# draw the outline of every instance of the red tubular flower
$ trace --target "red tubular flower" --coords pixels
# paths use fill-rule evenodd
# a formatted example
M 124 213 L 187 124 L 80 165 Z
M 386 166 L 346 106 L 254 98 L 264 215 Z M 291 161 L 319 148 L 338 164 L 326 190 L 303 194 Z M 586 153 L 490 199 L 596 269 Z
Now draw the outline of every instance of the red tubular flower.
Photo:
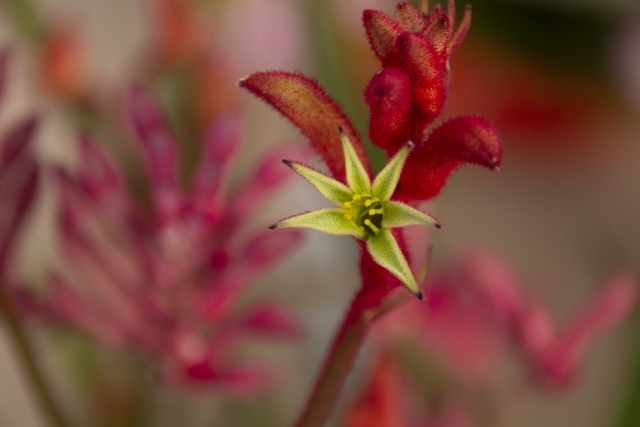
M 258 166 L 256 176 L 249 178 L 234 195 L 222 191 L 232 156 L 241 138 L 242 118 L 237 111 L 222 115 L 211 127 L 205 138 L 202 158 L 193 175 L 190 191 L 183 191 L 177 180 L 179 153 L 159 108 L 142 87 L 136 85 L 130 93 L 128 106 L 133 126 L 140 139 L 140 151 L 147 167 L 152 203 L 150 217 L 134 201 L 115 162 L 88 135 L 80 138 L 79 168 L 75 175 L 59 169 L 55 175 L 61 195 L 61 243 L 71 271 L 52 274 L 49 295 L 42 308 L 51 318 L 80 329 L 105 344 L 138 348 L 157 358 L 162 366 L 162 381 L 174 385 L 215 385 L 242 395 L 251 395 L 272 383 L 275 377 L 269 369 L 233 359 L 230 352 L 242 338 L 248 335 L 289 341 L 300 336 L 300 327 L 291 314 L 276 305 L 266 302 L 239 312 L 234 307 L 251 280 L 295 249 L 301 241 L 301 231 L 289 230 L 283 234 L 261 231 L 245 240 L 237 236 L 246 216 L 252 215 L 265 199 L 263 194 L 248 203 L 245 198 L 260 193 L 269 194 L 281 186 L 291 174 L 287 169 L 273 168 L 283 154 L 302 156 L 300 149 L 279 148 Z

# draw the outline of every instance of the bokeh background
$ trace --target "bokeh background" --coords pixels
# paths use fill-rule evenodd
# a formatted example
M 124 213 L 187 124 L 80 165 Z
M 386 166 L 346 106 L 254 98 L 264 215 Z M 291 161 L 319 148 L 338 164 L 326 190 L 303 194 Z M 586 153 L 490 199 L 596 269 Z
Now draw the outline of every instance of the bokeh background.
M 433 269 L 446 264 L 469 247 L 492 247 L 513 264 L 530 292 L 542 298 L 560 323 L 586 303 L 610 273 L 623 264 L 638 269 L 640 252 L 640 4 L 633 0 L 474 0 L 471 30 L 452 62 L 453 83 L 445 117 L 471 112 L 491 119 L 503 137 L 504 157 L 499 174 L 471 167 L 456 173 L 438 200 L 427 207 L 444 225 L 434 236 Z M 74 141 L 78 129 L 89 129 L 118 154 L 133 188 L 142 188 L 123 129 L 122 97 L 133 81 L 143 81 L 159 98 L 184 146 L 186 167 L 193 167 L 198 152 L 193 147 L 207 122 L 231 106 L 241 106 L 247 117 L 242 151 L 233 170 L 232 186 L 267 150 L 283 142 L 304 141 L 295 128 L 268 107 L 236 88 L 235 81 L 253 71 L 271 69 L 296 70 L 316 78 L 341 103 L 362 135 L 366 135 L 368 114 L 361 93 L 379 66 L 369 48 L 360 19 L 363 8 L 375 8 L 392 15 L 395 0 L 184 0 L 193 14 L 188 27 L 169 30 L 161 0 L 1 0 L 0 5 L 0 43 L 13 49 L 0 129 L 26 112 L 35 111 L 44 119 L 37 135 L 37 157 L 45 164 L 62 164 L 73 170 L 77 162 Z M 288 426 L 299 412 L 338 322 L 358 284 L 356 245 L 351 240 L 308 232 L 302 249 L 257 280 L 244 297 L 248 301 L 268 297 L 284 303 L 298 316 L 306 334 L 301 341 L 284 345 L 248 345 L 245 351 L 280 368 L 282 378 L 276 391 L 243 402 L 216 390 L 192 392 L 154 386 L 154 378 L 124 351 L 105 348 L 72 331 L 40 325 L 29 330 L 57 397 L 76 425 L 223 426 Z M 640 426 L 640 419 L 629 418 L 640 404 L 640 319 L 637 314 L 590 348 L 576 383 L 561 389 L 532 388 L 516 355 L 509 355 L 486 388 L 487 426 Z M 56 238 L 54 213 L 57 198 L 50 182 L 43 182 L 12 258 L 25 282 L 41 293 L 49 267 L 61 262 Z M 4 330 L 0 330 L 0 426 L 47 426 L 25 380 L 18 358 Z M 256 230 L 295 212 L 324 207 L 324 201 L 304 181 L 292 179 L 247 226 Z M 340 415 L 362 383 L 375 350 L 366 346 L 332 425 L 341 425 Z M 181 64 L 184 49 L 206 51 L 193 70 Z M 131 415 L 138 404 L 146 407 L 143 421 Z M 186 37 L 174 46 L 171 30 Z M 371 148 L 371 156 L 381 164 L 380 153 Z

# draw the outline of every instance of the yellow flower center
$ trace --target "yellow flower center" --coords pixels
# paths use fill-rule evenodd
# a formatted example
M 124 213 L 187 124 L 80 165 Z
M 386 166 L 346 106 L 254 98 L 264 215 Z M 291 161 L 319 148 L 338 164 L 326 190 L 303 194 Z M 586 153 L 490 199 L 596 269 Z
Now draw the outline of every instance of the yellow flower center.
M 361 230 L 365 230 L 370 235 L 374 235 L 380 232 L 384 211 L 381 201 L 376 197 L 366 194 L 354 194 L 352 200 L 344 203 L 343 206 L 345 210 L 344 218 L 355 223 Z

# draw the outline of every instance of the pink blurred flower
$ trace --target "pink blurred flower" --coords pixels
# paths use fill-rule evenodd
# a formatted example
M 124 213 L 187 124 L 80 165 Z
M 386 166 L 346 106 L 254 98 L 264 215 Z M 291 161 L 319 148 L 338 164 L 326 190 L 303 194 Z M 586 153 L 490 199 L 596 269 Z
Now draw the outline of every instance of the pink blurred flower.
M 276 166 L 284 154 L 301 148 L 283 147 L 268 155 L 234 194 L 226 194 L 223 190 L 231 160 L 241 138 L 242 118 L 236 110 L 223 115 L 211 125 L 203 143 L 201 160 L 191 178 L 189 192 L 184 191 L 178 181 L 180 159 L 173 136 L 155 103 L 142 87 L 136 86 L 129 93 L 128 108 L 133 126 L 141 142 L 140 149 L 150 184 L 151 211 L 147 212 L 134 201 L 116 164 L 89 136 L 81 136 L 79 146 L 80 158 L 78 172 L 73 175 L 62 169 L 55 171 L 61 195 L 60 241 L 68 266 L 51 275 L 49 296 L 42 306 L 50 317 L 81 330 L 105 344 L 138 349 L 156 357 L 161 364 L 162 380 L 171 385 L 217 385 L 237 394 L 248 395 L 261 391 L 275 379 L 271 370 L 253 363 L 237 360 L 236 350 L 239 343 L 248 336 L 289 340 L 301 336 L 299 325 L 289 313 L 278 305 L 266 302 L 237 312 L 236 304 L 250 282 L 297 247 L 302 235 L 296 231 L 278 234 L 261 231 L 244 240 L 239 233 L 243 224 L 288 177 L 289 173 Z
M 0 255 L 0 269 L 3 276 L 12 275 L 6 260 L 9 256 L 20 227 L 33 200 L 37 189 L 39 170 L 33 151 L 32 143 L 38 122 L 35 116 L 28 115 L 10 126 L 11 127 L 0 136 Z M 4 92 L 5 92 L 10 53 L 9 49 L 5 47 L 0 52 L 0 102 L 4 101 Z M 3 277 L 6 282 L 10 277 Z
M 421 401 L 417 408 L 411 408 L 410 402 L 416 393 L 403 378 L 401 371 L 395 360 L 389 355 L 378 360 L 368 381 L 361 394 L 348 410 L 344 425 L 346 427 L 401 427 L 410 426 L 433 427 L 471 427 L 475 425 L 468 412 L 465 408 L 452 402 L 431 402 L 431 410 L 425 410 L 425 402 Z
M 533 378 L 538 385 L 567 386 L 576 381 L 582 360 L 586 352 L 596 339 L 608 332 L 627 318 L 637 305 L 638 291 L 636 275 L 628 270 L 620 270 L 604 283 L 600 292 L 563 327 L 559 327 L 542 301 L 527 293 L 512 269 L 501 257 L 486 249 L 470 251 L 446 271 L 436 274 L 427 281 L 425 294 L 427 305 L 410 303 L 386 320 L 378 334 L 384 341 L 390 336 L 417 336 L 437 353 L 454 374 L 468 380 L 486 380 L 493 377 L 509 343 L 523 354 L 528 362 Z

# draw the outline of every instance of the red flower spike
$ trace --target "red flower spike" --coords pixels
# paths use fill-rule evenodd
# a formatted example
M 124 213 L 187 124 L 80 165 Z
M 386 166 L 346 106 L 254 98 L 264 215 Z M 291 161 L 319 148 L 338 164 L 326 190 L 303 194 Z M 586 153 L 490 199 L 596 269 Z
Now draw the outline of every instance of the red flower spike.
M 275 233 L 268 231 L 263 232 L 254 237 L 246 246 L 241 257 L 244 266 L 250 270 L 261 270 L 281 259 L 291 252 L 301 244 L 303 236 L 303 231 L 295 229 L 287 229 L 279 233 Z
M 402 28 L 391 19 L 383 13 L 375 10 L 365 10 L 363 13 L 363 23 L 372 49 L 384 66 L 392 66 L 397 64 L 398 60 L 398 54 L 396 46 L 397 37 L 402 33 Z
M 433 121 L 441 112 L 446 99 L 445 68 L 443 61 L 443 56 L 439 54 L 431 41 L 421 36 L 410 33 L 403 33 L 397 40 L 398 49 L 402 53 L 404 69 L 411 78 L 413 100 L 419 112 L 425 119 L 427 124 Z
M 475 116 L 463 116 L 450 120 L 435 128 L 425 141 L 417 146 L 409 157 L 402 174 L 396 194 L 397 199 L 405 201 L 430 199 L 438 195 L 451 173 L 465 165 L 472 164 L 486 167 L 492 170 L 498 170 L 501 162 L 501 148 L 499 135 L 491 123 L 485 119 Z
M 425 22 L 421 13 L 410 3 L 406 2 L 402 3 L 399 3 L 396 7 L 395 15 L 397 23 L 401 28 L 402 30 L 414 33 L 419 33 L 423 31 L 425 27 Z
M 340 126 L 353 144 L 360 158 L 371 176 L 370 166 L 366 159 L 365 151 L 351 122 L 329 95 L 319 86 L 317 82 L 300 74 L 279 72 L 260 72 L 252 74 L 239 81 L 239 85 L 261 98 L 281 113 L 300 129 L 303 134 L 308 137 L 312 145 L 321 156 L 335 178 L 345 182 L 345 166 L 339 132 L 336 131 Z
M 369 135 L 374 144 L 384 149 L 389 153 L 394 153 L 402 147 L 411 137 L 409 117 L 412 103 L 411 84 L 409 77 L 400 69 L 387 67 L 373 77 L 365 91 L 365 100 L 369 107 L 371 112 Z

